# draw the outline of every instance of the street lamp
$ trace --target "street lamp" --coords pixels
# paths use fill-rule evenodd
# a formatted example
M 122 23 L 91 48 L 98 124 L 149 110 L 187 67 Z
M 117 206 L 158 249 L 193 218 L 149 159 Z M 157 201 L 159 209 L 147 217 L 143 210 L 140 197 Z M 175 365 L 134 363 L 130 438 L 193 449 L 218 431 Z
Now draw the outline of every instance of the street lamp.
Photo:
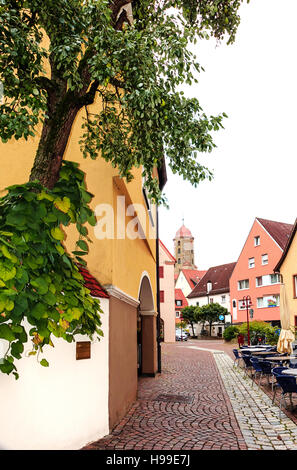
M 247 317 L 247 324 L 248 342 L 248 346 L 250 346 L 250 339 L 249 322 L 249 309 L 252 305 L 251 298 L 248 294 L 247 296 L 244 296 L 242 300 L 242 306 L 245 307 L 246 307 Z

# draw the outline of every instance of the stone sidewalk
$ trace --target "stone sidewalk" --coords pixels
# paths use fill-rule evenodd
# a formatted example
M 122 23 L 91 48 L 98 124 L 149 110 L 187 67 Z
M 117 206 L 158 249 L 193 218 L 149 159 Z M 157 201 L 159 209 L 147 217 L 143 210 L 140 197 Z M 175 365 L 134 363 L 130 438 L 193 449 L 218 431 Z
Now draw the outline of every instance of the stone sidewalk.
M 85 446 L 83 450 L 238 450 L 297 450 L 297 427 L 287 414 L 283 413 L 279 421 L 279 407 L 272 404 L 270 396 L 261 389 L 238 367 L 233 367 L 232 346 L 216 342 L 190 341 L 185 343 L 169 344 L 162 344 L 162 373 L 154 378 L 140 378 L 139 383 L 138 399 L 127 414 L 111 433 L 98 441 Z

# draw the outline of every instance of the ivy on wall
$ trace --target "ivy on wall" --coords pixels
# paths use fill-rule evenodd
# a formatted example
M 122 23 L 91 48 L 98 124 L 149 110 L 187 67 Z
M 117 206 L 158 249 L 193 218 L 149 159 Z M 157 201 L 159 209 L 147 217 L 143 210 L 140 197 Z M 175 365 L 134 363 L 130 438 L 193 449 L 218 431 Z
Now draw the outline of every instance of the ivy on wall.
M 7 341 L 8 347 L 4 357 L 0 362 L 0 371 L 7 374 L 13 373 L 18 378 L 15 359 L 20 359 L 24 352 L 24 345 L 30 337 L 32 344 L 32 351 L 28 354 L 35 355 L 42 351 L 45 345 L 54 346 L 54 337 L 62 338 L 69 342 L 73 341 L 76 334 L 88 335 L 92 339 L 94 334 L 102 337 L 100 314 L 101 310 L 99 302 L 90 295 L 90 291 L 84 285 L 84 280 L 76 264 L 86 265 L 82 257 L 88 253 L 88 230 L 86 224 L 94 225 L 96 221 L 93 211 L 89 207 L 92 196 L 86 189 L 84 182 L 84 175 L 75 163 L 64 161 L 59 180 L 53 190 L 48 190 L 38 183 L 32 182 L 7 188 L 7 194 L 0 201 L 0 338 Z M 62 227 L 75 223 L 79 234 L 76 249 L 71 256 L 67 253 L 63 244 L 65 236 Z M 45 358 L 40 361 L 41 366 L 49 366 Z M 30 329 L 24 327 L 26 323 L 30 325 Z

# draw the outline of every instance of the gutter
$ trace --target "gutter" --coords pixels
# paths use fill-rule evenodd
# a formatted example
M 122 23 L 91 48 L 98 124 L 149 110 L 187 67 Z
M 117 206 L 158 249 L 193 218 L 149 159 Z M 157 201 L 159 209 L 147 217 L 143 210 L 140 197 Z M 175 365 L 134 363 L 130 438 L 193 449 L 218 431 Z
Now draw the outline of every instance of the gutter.
M 156 206 L 156 274 L 157 296 L 157 349 L 158 373 L 161 373 L 161 340 L 160 336 L 161 332 L 161 327 L 160 304 L 160 288 L 159 265 L 159 219 L 158 206 Z

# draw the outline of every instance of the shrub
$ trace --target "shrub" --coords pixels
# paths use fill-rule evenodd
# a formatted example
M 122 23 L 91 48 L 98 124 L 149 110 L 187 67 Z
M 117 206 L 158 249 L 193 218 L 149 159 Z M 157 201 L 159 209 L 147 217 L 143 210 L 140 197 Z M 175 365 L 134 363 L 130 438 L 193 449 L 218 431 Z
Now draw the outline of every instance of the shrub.
M 253 321 L 249 323 L 250 337 L 251 344 L 257 344 L 259 340 L 265 341 L 270 344 L 277 344 L 278 340 L 278 336 L 276 333 L 277 327 L 272 327 L 269 323 L 258 321 Z M 247 337 L 247 323 L 242 323 L 238 328 L 240 333 Z
M 239 330 L 237 326 L 235 326 L 231 325 L 224 330 L 223 335 L 223 336 L 226 341 L 230 341 L 238 336 Z

